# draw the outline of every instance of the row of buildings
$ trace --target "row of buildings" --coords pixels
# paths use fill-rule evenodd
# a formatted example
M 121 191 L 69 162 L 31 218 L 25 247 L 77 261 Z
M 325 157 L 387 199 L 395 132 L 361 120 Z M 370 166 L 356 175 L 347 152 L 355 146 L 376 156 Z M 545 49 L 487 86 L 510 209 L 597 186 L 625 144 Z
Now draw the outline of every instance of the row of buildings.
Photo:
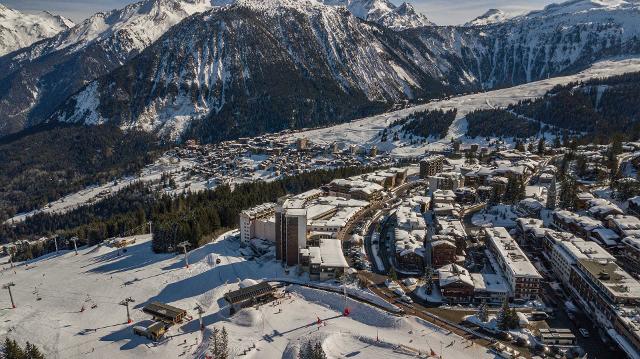
M 550 265 L 554 273 L 581 308 L 591 318 L 632 358 L 640 358 L 640 283 L 618 265 L 615 257 L 597 243 L 592 241 L 587 241 L 570 233 L 547 230 L 543 239 L 542 252 Z
M 345 229 L 370 208 L 371 204 L 379 202 L 386 197 L 389 191 L 405 183 L 407 176 L 407 169 L 390 168 L 385 170 L 348 178 L 335 180 L 326 186 L 294 196 L 283 197 L 276 203 L 268 203 L 243 211 L 240 215 L 240 237 L 243 245 L 251 245 L 256 240 L 275 243 L 275 258 L 288 266 L 297 266 L 301 270 L 309 272 L 311 278 L 325 280 L 339 276 L 348 266 L 342 251 L 342 241 Z
M 387 154 L 380 152 L 374 147 L 364 147 L 334 143 L 327 145 L 318 144 L 305 137 L 295 138 L 288 130 L 280 133 L 263 135 L 250 138 L 241 138 L 214 144 L 199 145 L 196 141 L 191 140 L 183 147 L 172 149 L 169 153 L 179 160 L 194 163 L 187 170 L 192 173 L 207 180 L 212 185 L 244 180 L 269 179 L 299 174 L 316 169 L 370 165 L 375 167 L 392 165 L 397 161 Z

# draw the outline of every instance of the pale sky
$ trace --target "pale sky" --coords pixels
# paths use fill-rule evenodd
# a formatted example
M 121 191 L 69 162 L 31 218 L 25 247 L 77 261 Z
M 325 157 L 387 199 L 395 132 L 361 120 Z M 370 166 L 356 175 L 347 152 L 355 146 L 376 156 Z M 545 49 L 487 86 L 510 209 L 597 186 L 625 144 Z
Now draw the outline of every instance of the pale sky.
M 550 3 L 562 1 L 556 0 L 405 0 L 411 3 L 420 11 L 425 14 L 434 22 L 441 25 L 461 24 L 482 14 L 490 8 L 497 8 L 510 13 L 521 13 L 542 8 Z M 96 12 L 119 8 L 139 0 L 0 0 L 0 2 L 11 8 L 27 12 L 33 12 L 43 10 L 62 15 L 78 22 Z M 390 0 L 398 5 L 404 0 Z

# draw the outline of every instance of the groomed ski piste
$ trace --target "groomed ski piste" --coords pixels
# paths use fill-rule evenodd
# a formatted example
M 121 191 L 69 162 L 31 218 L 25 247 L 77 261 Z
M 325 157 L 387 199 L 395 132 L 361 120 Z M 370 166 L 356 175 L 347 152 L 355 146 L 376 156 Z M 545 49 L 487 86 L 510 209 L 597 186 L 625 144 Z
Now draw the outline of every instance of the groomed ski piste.
M 450 145 L 453 139 L 485 145 L 485 138 L 466 138 L 467 126 L 465 116 L 474 110 L 499 108 L 514 104 L 519 101 L 539 98 L 554 87 L 580 81 L 585 81 L 596 78 L 603 78 L 640 71 L 640 58 L 618 58 L 595 63 L 590 68 L 573 75 L 556 77 L 508 88 L 455 97 L 446 100 L 434 101 L 421 105 L 373 116 L 350 122 L 329 127 L 299 132 L 289 135 L 295 138 L 307 137 L 317 143 L 329 145 L 336 142 L 347 146 L 351 145 L 368 147 L 373 146 L 394 156 L 401 157 L 412 157 L 421 155 L 428 151 L 439 151 Z M 382 143 L 378 134 L 397 120 L 404 118 L 415 112 L 429 110 L 447 110 L 457 109 L 457 115 L 446 136 L 442 139 L 429 139 L 430 143 L 413 145 L 408 141 L 402 138 L 396 141 L 389 141 Z
M 276 304 L 266 304 L 258 308 L 244 309 L 232 316 L 223 297 L 226 292 L 238 289 L 241 281 L 245 283 L 274 278 L 288 278 L 305 283 L 307 279 L 287 274 L 274 259 L 247 259 L 241 255 L 239 240 L 231 232 L 219 237 L 215 241 L 189 253 L 190 265 L 187 269 L 182 255 L 152 253 L 150 235 L 136 236 L 125 252 L 106 246 L 81 247 L 77 255 L 72 251 L 59 251 L 10 268 L 9 264 L 3 265 L 0 277 L 3 284 L 13 282 L 12 290 L 16 308 L 12 310 L 7 290 L 0 292 L 0 335 L 34 343 L 50 358 L 203 358 L 208 354 L 209 339 L 214 328 L 226 328 L 229 334 L 229 347 L 233 357 L 260 358 L 297 358 L 300 345 L 308 340 L 319 341 L 330 358 L 412 358 L 419 354 L 442 353 L 445 358 L 494 358 L 487 349 L 415 317 L 395 315 L 367 304 L 349 299 L 347 303 L 351 313 L 347 318 L 342 315 L 345 299 L 341 294 L 292 284 L 286 288 L 287 294 Z M 142 311 L 144 304 L 156 300 L 187 310 L 191 319 L 171 327 L 161 342 L 154 342 L 133 333 L 132 326 L 152 324 L 151 317 Z M 136 301 L 131 304 L 132 324 L 127 323 L 126 308 L 118 303 L 129 297 Z M 200 332 L 196 305 L 203 307 L 204 332 Z M 362 290 L 362 297 L 371 296 L 371 292 Z M 361 290 L 353 286 L 349 292 Z

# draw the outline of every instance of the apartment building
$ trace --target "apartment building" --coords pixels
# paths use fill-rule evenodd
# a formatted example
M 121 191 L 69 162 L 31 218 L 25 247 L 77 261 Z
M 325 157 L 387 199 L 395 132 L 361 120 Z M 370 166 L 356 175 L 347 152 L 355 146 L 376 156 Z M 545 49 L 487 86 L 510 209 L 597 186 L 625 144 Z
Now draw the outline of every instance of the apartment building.
M 265 203 L 250 209 L 242 211 L 240 215 L 240 233 L 241 242 L 246 245 L 252 238 L 257 238 L 275 241 L 274 232 L 275 234 L 275 203 Z
M 486 243 L 493 256 L 498 267 L 495 269 L 500 271 L 506 280 L 512 297 L 515 301 L 521 302 L 536 299 L 540 291 L 540 283 L 542 277 L 518 245 L 505 228 L 501 227 L 485 229 L 486 233 Z
M 445 157 L 441 155 L 430 156 L 425 158 L 420 161 L 420 177 L 424 179 L 425 178 L 436 175 L 438 173 L 443 171 L 444 161 L 445 161 Z

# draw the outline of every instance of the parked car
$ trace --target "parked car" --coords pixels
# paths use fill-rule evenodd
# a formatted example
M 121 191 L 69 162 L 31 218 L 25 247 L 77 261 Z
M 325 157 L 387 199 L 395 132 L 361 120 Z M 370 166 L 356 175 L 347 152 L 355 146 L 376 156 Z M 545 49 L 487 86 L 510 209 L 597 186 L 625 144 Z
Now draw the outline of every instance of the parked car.
M 508 341 L 509 342 L 513 341 L 513 336 L 509 333 L 505 331 L 500 331 L 498 334 L 498 338 L 504 341 Z
M 543 312 L 532 312 L 531 314 L 531 318 L 535 321 L 545 320 L 549 318 L 549 316 L 547 313 Z
M 578 330 L 583 337 L 585 338 L 589 338 L 590 336 L 590 335 L 589 331 L 585 328 L 579 328 Z
M 401 297 L 405 295 L 405 293 L 403 289 L 398 286 L 393 289 L 394 294 L 395 294 Z
M 405 294 L 400 297 L 400 300 L 406 303 L 411 304 L 413 303 L 413 301 L 410 297 Z
M 521 347 L 529 347 L 531 344 L 531 342 L 527 339 L 523 337 L 518 337 L 515 342 L 515 344 Z

